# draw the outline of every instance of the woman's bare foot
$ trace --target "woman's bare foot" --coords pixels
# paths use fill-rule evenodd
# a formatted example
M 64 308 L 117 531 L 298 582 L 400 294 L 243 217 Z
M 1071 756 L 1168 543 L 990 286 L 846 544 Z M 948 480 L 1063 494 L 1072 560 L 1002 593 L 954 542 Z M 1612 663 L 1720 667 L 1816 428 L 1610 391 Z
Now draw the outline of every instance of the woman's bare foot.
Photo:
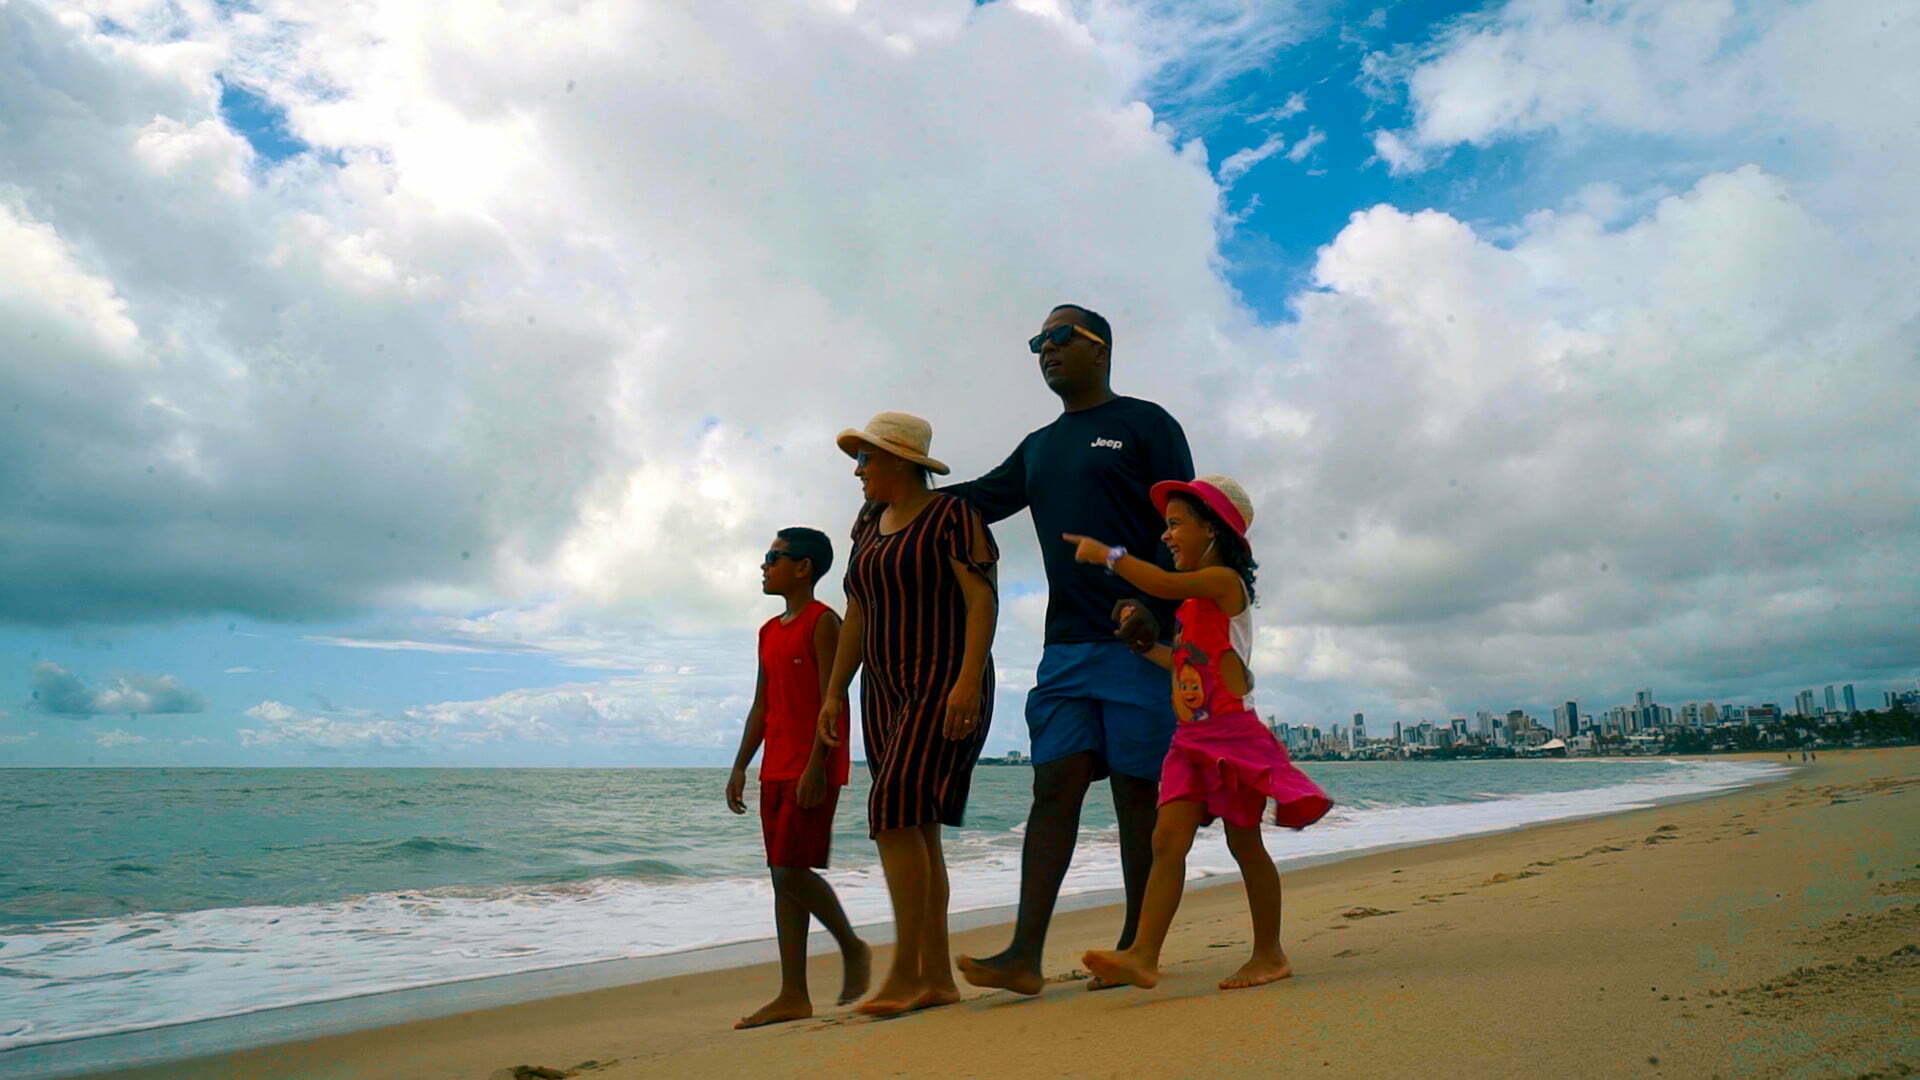
M 890 978 L 874 995 L 856 1006 L 854 1010 L 857 1014 L 879 1017 L 897 1016 L 913 1010 L 917 1001 L 929 988 L 922 984 L 897 983 Z
M 1038 969 L 1013 965 L 999 957 L 980 959 L 960 955 L 955 957 L 955 962 L 963 977 L 971 984 L 982 988 L 1006 989 L 1028 996 L 1039 995 L 1046 983 Z
M 843 985 L 837 1000 L 838 1005 L 844 1006 L 855 1002 L 867 992 L 870 981 L 871 948 L 863 941 L 858 941 L 851 949 L 843 950 Z
M 811 1001 L 805 997 L 792 997 L 782 994 L 751 1014 L 738 1020 L 734 1026 L 737 1031 L 766 1025 L 810 1018 L 812 1013 Z
M 1123 984 L 1149 989 L 1157 985 L 1161 975 L 1157 968 L 1129 951 L 1091 950 L 1082 955 L 1082 964 L 1099 979 L 1116 985 Z
M 911 1007 L 915 1011 L 955 1004 L 962 1000 L 956 986 L 930 987 L 915 999 Z
M 1293 974 L 1290 962 L 1284 953 L 1257 954 L 1252 957 L 1237 971 L 1218 984 L 1221 989 L 1226 990 L 1257 986 L 1289 978 Z

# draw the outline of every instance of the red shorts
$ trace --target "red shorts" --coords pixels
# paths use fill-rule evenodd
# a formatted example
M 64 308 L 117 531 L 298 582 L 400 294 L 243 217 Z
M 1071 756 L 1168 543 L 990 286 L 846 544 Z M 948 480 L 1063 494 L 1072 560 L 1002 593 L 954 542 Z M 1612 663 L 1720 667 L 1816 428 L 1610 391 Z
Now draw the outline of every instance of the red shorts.
M 776 780 L 761 782 L 760 812 L 768 866 L 827 868 L 833 824 L 840 787 L 829 784 L 822 802 L 810 809 L 800 807 L 797 798 L 797 780 Z

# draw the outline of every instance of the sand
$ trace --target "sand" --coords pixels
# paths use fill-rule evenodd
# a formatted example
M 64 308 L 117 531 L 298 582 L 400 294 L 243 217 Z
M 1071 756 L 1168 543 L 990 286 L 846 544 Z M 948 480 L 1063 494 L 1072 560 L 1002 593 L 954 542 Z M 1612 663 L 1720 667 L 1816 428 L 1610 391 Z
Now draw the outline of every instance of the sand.
M 1119 917 L 1111 907 L 1067 913 L 1056 921 L 1047 964 L 1059 977 L 1039 999 L 973 989 L 960 1005 L 880 1022 L 829 1006 L 839 975 L 833 956 L 814 959 L 815 1019 L 745 1032 L 729 1029 L 778 985 L 771 965 L 703 973 L 114 1074 L 125 1078 L 509 1078 L 520 1065 L 600 1080 L 671 1076 L 1459 1076 L 1892 1077 L 1920 1071 L 1920 748 L 1829 752 L 1785 781 L 1709 799 L 1363 857 L 1286 874 L 1285 940 L 1298 976 L 1268 987 L 1221 993 L 1214 984 L 1243 960 L 1249 924 L 1238 884 L 1190 892 L 1167 947 L 1167 978 L 1157 989 L 1087 992 L 1075 960 L 1083 949 L 1108 945 Z M 989 953 L 1005 942 L 1004 926 L 956 934 L 956 950 Z M 1269 849 L 1284 854 L 1286 834 L 1269 833 Z

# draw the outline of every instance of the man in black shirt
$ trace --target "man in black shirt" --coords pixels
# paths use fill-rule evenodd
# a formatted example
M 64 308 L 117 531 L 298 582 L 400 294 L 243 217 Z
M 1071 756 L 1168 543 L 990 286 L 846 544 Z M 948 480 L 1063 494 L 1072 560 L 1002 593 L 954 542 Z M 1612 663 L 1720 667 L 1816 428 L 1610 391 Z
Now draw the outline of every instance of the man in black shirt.
M 1181 426 L 1159 405 L 1114 394 L 1110 387 L 1112 329 L 1102 316 L 1074 304 L 1055 307 L 1031 344 L 1047 387 L 1062 399 L 1063 412 L 1054 422 L 1028 435 L 1002 465 L 974 481 L 940 489 L 971 502 L 990 523 L 1029 508 L 1034 522 L 1049 588 L 1043 657 L 1026 708 L 1034 767 L 1034 797 L 1024 841 L 1018 912 L 1013 942 L 992 958 L 957 958 L 963 975 L 973 984 L 1038 994 L 1044 984 L 1040 960 L 1048 924 L 1075 846 L 1083 800 L 1090 783 L 1109 777 L 1118 824 L 1127 903 L 1119 948 L 1131 945 L 1151 858 L 1160 771 L 1174 728 L 1169 676 L 1130 648 L 1147 645 L 1172 627 L 1172 604 L 1142 597 L 1117 575 L 1075 561 L 1062 533 L 1099 536 L 1171 569 L 1171 559 L 1159 539 L 1165 525 L 1148 497 L 1153 482 L 1191 479 L 1195 471 Z M 1114 617 L 1129 614 L 1119 632 Z

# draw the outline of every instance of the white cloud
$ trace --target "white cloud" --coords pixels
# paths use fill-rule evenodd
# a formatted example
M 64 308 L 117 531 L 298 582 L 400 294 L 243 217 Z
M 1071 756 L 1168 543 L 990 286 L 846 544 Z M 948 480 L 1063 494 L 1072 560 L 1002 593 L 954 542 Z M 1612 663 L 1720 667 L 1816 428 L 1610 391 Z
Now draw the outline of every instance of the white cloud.
M 14 733 L 0 733 L 0 744 L 12 745 L 34 741 L 39 735 L 37 731 Z
M 1248 118 L 1247 124 L 1275 123 L 1286 120 L 1305 111 L 1307 107 L 1307 99 L 1303 92 L 1294 92 L 1280 105 L 1272 109 L 1263 111 Z
M 126 746 L 140 745 L 149 742 L 148 738 L 122 729 L 111 729 L 95 733 L 94 740 L 97 746 L 106 749 L 115 749 Z
M 202 712 L 207 707 L 204 696 L 186 687 L 173 675 L 150 676 L 137 674 L 116 676 L 107 687 L 93 688 L 78 676 L 51 662 L 43 661 L 35 665 L 32 673 L 33 705 L 41 711 L 53 714 L 83 716 L 110 714 L 177 714 Z
M 258 669 L 248 666 L 241 665 L 227 668 L 222 672 L 225 674 L 246 674 L 257 673 Z
M 1297 141 L 1288 150 L 1285 156 L 1291 162 L 1298 163 L 1303 161 L 1320 145 L 1325 142 L 1327 137 L 1323 131 L 1316 128 L 1310 129 L 1309 133 Z
M 1217 175 L 1222 188 L 1230 187 L 1256 165 L 1287 147 L 1288 139 L 1285 134 L 1277 133 L 1269 136 L 1260 144 L 1240 150 L 1229 156 L 1222 162 Z
M 1416 171 L 1426 168 L 1427 158 L 1420 150 L 1392 131 L 1382 129 L 1374 131 L 1371 137 L 1375 155 L 1388 165 L 1390 171 L 1394 176 Z
M 1732 688 L 1754 678 L 1829 680 L 1860 661 L 1842 641 L 1869 642 L 1888 660 L 1920 595 L 1896 553 L 1915 538 L 1898 508 L 1920 503 L 1896 386 L 1917 347 L 1913 265 L 1880 261 L 1799 204 L 1783 180 L 1751 167 L 1707 177 L 1620 229 L 1580 211 L 1536 213 L 1502 246 L 1441 212 L 1364 211 L 1319 255 L 1316 293 L 1300 297 L 1300 365 L 1272 383 L 1273 400 L 1309 418 L 1270 438 L 1255 490 L 1269 514 L 1260 538 L 1263 562 L 1279 579 L 1265 612 L 1286 629 L 1259 663 L 1290 680 L 1363 686 L 1406 711 L 1479 701 L 1552 699 L 1558 687 L 1620 687 L 1626 679 Z M 1903 284 L 1891 293 L 1858 289 L 1861 280 Z M 1253 409 L 1250 435 L 1268 430 Z
M 386 651 L 420 651 L 438 653 L 491 653 L 499 650 L 441 642 L 405 640 L 373 640 L 330 635 L 307 635 L 303 640 L 319 644 L 347 648 Z

